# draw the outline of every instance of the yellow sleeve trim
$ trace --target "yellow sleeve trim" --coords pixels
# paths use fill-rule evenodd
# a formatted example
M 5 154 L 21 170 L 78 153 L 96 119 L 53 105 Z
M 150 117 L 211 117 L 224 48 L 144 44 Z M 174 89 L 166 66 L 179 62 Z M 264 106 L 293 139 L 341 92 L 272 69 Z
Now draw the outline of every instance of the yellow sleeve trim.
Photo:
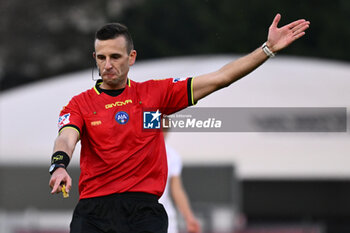
M 192 77 L 191 82 L 191 99 L 192 105 L 195 105 L 196 103 L 194 100 L 193 84 L 193 81 L 195 77 Z

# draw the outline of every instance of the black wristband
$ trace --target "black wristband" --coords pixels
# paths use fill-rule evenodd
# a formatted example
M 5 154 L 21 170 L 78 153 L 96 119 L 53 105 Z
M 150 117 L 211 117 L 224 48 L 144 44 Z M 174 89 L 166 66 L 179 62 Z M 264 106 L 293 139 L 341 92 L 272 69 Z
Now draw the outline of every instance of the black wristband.
M 53 153 L 51 160 L 51 165 L 54 164 L 64 164 L 65 166 L 65 168 L 67 168 L 70 161 L 70 158 L 66 152 L 62 151 L 57 151 Z

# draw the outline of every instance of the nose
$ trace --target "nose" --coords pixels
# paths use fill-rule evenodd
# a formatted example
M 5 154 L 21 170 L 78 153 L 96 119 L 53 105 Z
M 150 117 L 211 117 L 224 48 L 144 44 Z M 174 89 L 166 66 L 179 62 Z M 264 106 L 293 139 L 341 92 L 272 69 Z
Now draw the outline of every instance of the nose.
M 111 60 L 108 58 L 107 57 L 104 67 L 105 70 L 108 70 L 112 68 Z

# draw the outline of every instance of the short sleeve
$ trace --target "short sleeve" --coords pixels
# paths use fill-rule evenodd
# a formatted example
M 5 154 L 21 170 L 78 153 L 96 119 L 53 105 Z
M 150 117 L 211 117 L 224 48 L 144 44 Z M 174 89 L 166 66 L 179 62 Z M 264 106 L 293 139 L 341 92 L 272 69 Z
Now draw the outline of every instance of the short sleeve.
M 79 132 L 80 136 L 83 125 L 83 118 L 80 111 L 76 100 L 74 98 L 61 110 L 58 121 L 58 128 L 60 133 L 64 128 L 68 127 L 73 128 Z
M 167 79 L 162 83 L 164 92 L 163 90 L 161 101 L 161 106 L 163 109 L 162 113 L 169 114 L 173 113 L 187 107 L 195 104 L 193 98 L 193 80 L 190 76 L 189 78 L 182 78 L 184 79 L 177 78 L 173 78 Z

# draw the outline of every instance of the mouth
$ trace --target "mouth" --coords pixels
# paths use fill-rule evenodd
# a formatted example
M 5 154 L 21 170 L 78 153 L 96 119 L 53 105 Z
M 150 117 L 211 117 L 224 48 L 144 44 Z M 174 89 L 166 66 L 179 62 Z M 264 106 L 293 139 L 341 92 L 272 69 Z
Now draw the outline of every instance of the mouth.
M 103 76 L 109 77 L 110 78 L 115 76 L 115 73 L 103 73 Z

